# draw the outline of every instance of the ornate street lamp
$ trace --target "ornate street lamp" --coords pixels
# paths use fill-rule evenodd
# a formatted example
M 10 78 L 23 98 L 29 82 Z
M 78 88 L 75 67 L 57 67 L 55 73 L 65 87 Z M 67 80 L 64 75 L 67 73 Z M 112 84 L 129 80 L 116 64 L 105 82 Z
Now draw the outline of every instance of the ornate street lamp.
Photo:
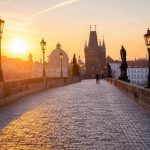
M 0 82 L 3 82 L 4 81 L 3 76 L 2 68 L 1 55 L 1 42 L 2 36 L 4 25 L 4 20 L 1 20 L 1 17 L 0 20 Z
M 61 51 L 60 55 L 61 67 L 61 71 L 60 76 L 63 77 L 62 66 L 63 57 L 63 53 Z
M 149 68 L 148 79 L 148 83 L 147 88 L 150 88 L 150 29 L 148 28 L 147 32 L 144 36 L 145 42 L 147 47 L 148 53 L 148 57 L 149 59 L 148 58 L 149 64 Z
M 45 55 L 46 43 L 43 38 L 41 42 L 40 41 L 42 51 L 43 53 L 43 77 L 47 76 L 46 75 L 45 68 Z

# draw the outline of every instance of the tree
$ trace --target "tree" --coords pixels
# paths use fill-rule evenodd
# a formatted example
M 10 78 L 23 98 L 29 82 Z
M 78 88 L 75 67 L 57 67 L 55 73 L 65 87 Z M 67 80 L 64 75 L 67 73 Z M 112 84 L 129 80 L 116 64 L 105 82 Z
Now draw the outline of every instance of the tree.
M 79 69 L 79 65 L 77 63 L 76 57 L 74 53 L 73 62 L 73 66 L 72 70 L 73 76 L 79 76 L 80 74 Z

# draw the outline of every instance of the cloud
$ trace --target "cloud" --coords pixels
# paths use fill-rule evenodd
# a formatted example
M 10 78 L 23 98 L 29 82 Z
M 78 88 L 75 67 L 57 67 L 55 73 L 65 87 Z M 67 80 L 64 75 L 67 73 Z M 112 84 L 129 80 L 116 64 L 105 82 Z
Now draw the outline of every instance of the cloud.
M 32 25 L 35 21 L 36 23 L 36 19 L 32 19 L 35 18 L 39 16 L 49 12 L 56 9 L 67 6 L 68 5 L 72 5 L 70 4 L 76 3 L 82 0 L 66 0 L 60 3 L 58 3 L 54 5 L 44 9 L 36 13 L 32 14 L 28 17 L 15 13 L 16 14 L 12 13 L 12 14 L 9 13 L 7 17 L 7 26 L 8 30 L 12 32 L 12 31 L 24 33 L 28 33 L 26 32 L 32 33 L 39 34 L 39 32 L 29 30 L 28 28 L 31 23 Z M 0 4 L 8 3 L 15 0 L 4 0 L 6 1 L 0 2 Z M 18 22 L 19 20 L 19 24 Z
M 51 11 L 65 6 L 75 3 L 79 2 L 81 0 L 68 0 L 63 2 L 62 2 L 47 8 L 36 13 L 31 15 L 30 18 L 36 17 L 43 14 Z
M 9 3 L 10 2 L 14 0 L 5 0 L 1 2 L 0 1 L 0 5 Z

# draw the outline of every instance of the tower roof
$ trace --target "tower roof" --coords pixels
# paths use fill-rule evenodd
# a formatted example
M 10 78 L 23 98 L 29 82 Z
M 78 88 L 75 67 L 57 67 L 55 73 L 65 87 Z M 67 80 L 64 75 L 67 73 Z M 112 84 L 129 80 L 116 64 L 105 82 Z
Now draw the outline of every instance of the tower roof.
M 106 49 L 104 38 L 103 36 L 103 48 Z
M 101 40 L 99 38 L 99 45 L 101 48 Z
M 106 62 L 111 63 L 114 61 L 109 55 L 108 55 L 106 59 Z
M 98 44 L 97 35 L 96 31 L 90 31 L 90 35 L 89 40 L 88 47 L 94 48 L 98 47 Z
M 83 48 L 87 48 L 87 42 L 85 40 L 85 47 Z

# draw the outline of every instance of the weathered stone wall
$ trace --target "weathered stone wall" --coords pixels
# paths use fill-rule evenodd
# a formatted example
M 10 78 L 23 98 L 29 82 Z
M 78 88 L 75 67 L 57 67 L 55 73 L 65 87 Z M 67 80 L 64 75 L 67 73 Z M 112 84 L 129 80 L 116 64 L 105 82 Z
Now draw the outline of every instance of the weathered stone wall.
M 27 79 L 19 80 L 9 81 L 1 83 L 0 84 L 0 106 L 7 104 L 15 100 L 30 94 L 40 91 L 45 90 L 50 88 L 55 87 L 61 86 L 73 83 L 79 81 L 79 78 L 67 77 L 61 78 L 57 77 L 55 78 L 37 78 Z
M 110 79 L 105 79 L 113 85 L 117 87 L 123 91 L 130 96 L 132 96 L 135 101 L 140 105 L 145 108 L 145 109 L 150 111 L 150 89 L 143 88 L 129 83 L 128 82 L 124 82 L 120 80 Z

